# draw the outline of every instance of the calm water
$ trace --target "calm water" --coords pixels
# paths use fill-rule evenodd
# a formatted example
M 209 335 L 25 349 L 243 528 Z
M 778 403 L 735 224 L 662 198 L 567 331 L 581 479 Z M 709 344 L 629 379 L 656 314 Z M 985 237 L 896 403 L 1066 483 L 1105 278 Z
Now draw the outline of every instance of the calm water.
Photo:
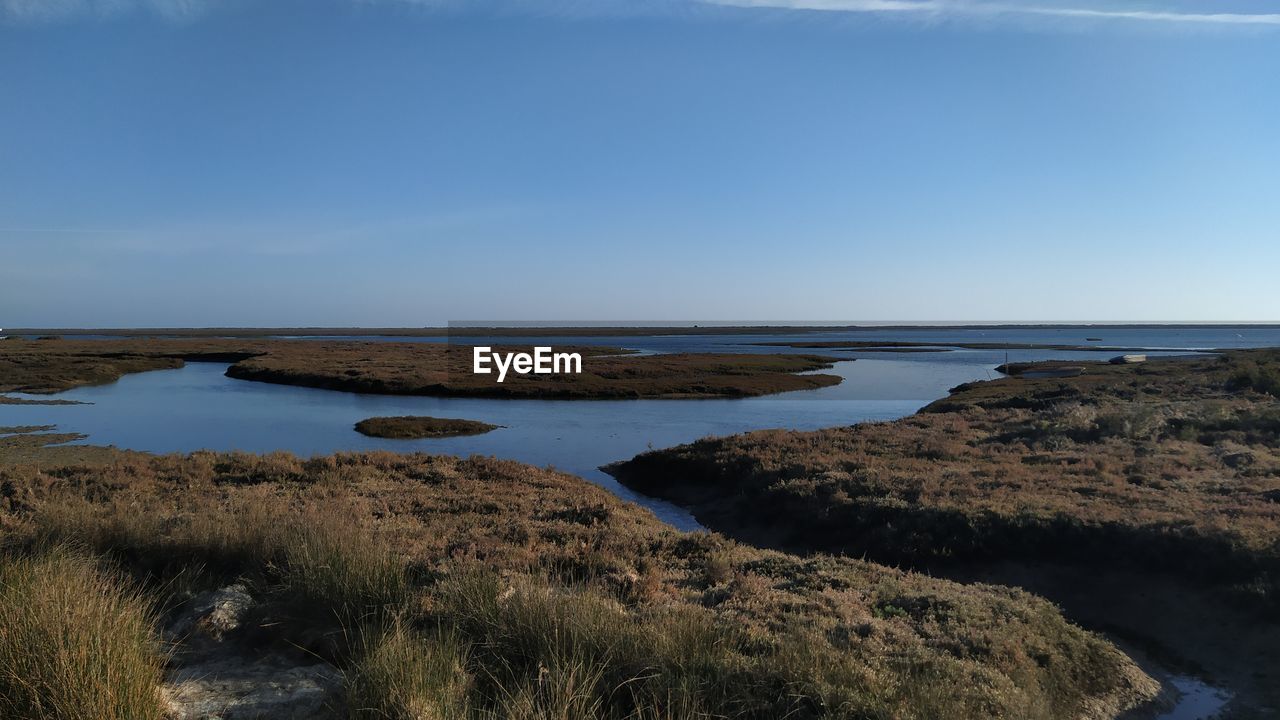
M 777 348 L 753 347 L 752 343 L 794 341 L 804 342 L 849 340 L 864 341 L 908 341 L 940 344 L 990 342 L 1085 345 L 1103 347 L 1134 347 L 1194 350 L 1260 347 L 1280 347 L 1280 326 L 1225 325 L 1204 327 L 1169 326 L 1141 328 L 1108 327 L 1104 325 L 1087 328 L 1054 328 L 1022 329 L 992 328 L 970 329 L 945 327 L 892 329 L 872 328 L 787 334 L 735 335 L 679 335 L 648 337 L 537 337 L 462 337 L 459 341 L 474 344 L 606 345 L 640 348 L 655 352 L 777 352 Z M 352 336 L 312 336 L 296 336 L 305 339 L 405 342 L 445 342 L 445 337 Z M 120 339 L 112 336 L 77 335 L 74 339 Z M 1010 359 L 1023 360 L 1027 358 L 1019 356 Z
M 127 375 L 114 384 L 70 390 L 57 396 L 93 404 L 64 406 L 0 406 L 0 425 L 57 424 L 59 430 L 88 434 L 87 442 L 155 452 L 189 451 L 198 449 L 262 451 L 287 450 L 304 456 L 341 450 L 384 449 L 469 455 L 477 453 L 559 468 L 582 476 L 647 507 L 678 528 L 697 528 L 697 523 L 684 510 L 629 492 L 598 469 L 601 465 L 631 457 L 650 448 L 666 447 L 708 436 L 765 428 L 813 429 L 901 417 L 942 396 L 958 383 L 998 376 L 993 367 L 1006 360 L 1110 358 L 1114 351 L 956 351 L 941 353 L 830 352 L 835 356 L 857 360 L 838 363 L 833 371 L 845 379 L 834 387 L 751 399 L 579 401 L 467 399 L 363 395 L 234 380 L 224 376 L 225 364 L 191 363 L 181 369 Z M 530 338 L 540 344 L 597 344 L 621 346 L 648 352 L 699 351 L 783 352 L 788 350 L 752 344 L 792 340 L 899 339 L 936 343 L 976 341 L 1084 343 L 1085 331 L 897 330 L 798 335 Z M 356 421 L 370 416 L 409 414 L 476 419 L 504 427 L 481 436 L 408 441 L 367 438 L 351 429 Z M 1231 344 L 1280 345 L 1280 330 L 1213 329 L 1133 330 L 1111 335 L 1091 329 L 1089 337 L 1103 337 L 1108 344 L 1187 349 Z M 519 342 L 508 337 L 492 342 Z
M 849 385 L 765 398 L 730 400 L 551 401 L 413 397 L 362 395 L 235 380 L 225 377 L 226 364 L 190 363 L 185 368 L 128 375 L 114 384 L 70 390 L 56 397 L 88 402 L 92 405 L 42 406 L 0 406 L 0 425 L 57 424 L 60 430 L 87 433 L 87 442 L 155 452 L 189 451 L 199 449 L 261 451 L 286 450 L 303 455 L 374 448 L 467 455 L 477 453 L 552 466 L 583 476 L 649 508 L 670 523 L 687 530 L 698 526 L 687 513 L 663 502 L 637 496 L 597 469 L 600 465 L 628 458 L 651 447 L 666 447 L 710 435 L 781 426 L 809 429 L 869 420 L 891 419 L 910 413 L 958 382 L 987 374 L 986 368 L 964 364 L 927 365 L 909 361 L 878 360 L 838 363 L 837 370 Z M 424 440 L 389 440 L 362 436 L 351 428 L 356 421 L 370 416 L 408 414 L 475 419 L 504 426 L 486 435 Z
M 807 333 L 755 335 L 678 335 L 647 337 L 511 337 L 459 337 L 457 341 L 473 344 L 605 345 L 643 348 L 658 352 L 779 352 L 777 348 L 753 346 L 753 343 L 781 342 L 868 341 L 905 341 L 939 344 L 995 342 L 1006 343 L 1084 345 L 1101 347 L 1138 347 L 1158 349 L 1198 350 L 1280 346 L 1280 327 L 1248 326 L 1117 328 L 1099 327 L 1085 328 L 1004 329 L 1000 328 L 965 329 L 959 328 L 881 329 L 871 328 Z M 444 342 L 444 337 L 344 336 L 301 336 L 309 339 L 420 342 Z M 1027 360 L 1017 351 L 1010 351 L 1013 360 Z
M 1189 676 L 1173 676 L 1167 681 L 1177 690 L 1177 698 L 1173 707 L 1157 716 L 1154 720 L 1209 720 L 1220 716 L 1221 712 L 1231 700 L 1231 692 L 1212 686 L 1198 678 Z

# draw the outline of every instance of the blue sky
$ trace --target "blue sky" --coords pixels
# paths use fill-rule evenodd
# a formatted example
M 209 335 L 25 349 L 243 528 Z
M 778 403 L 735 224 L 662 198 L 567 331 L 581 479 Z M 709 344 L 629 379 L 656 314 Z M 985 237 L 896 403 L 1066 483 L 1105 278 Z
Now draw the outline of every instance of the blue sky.
M 941 321 L 1029 320 L 1280 321 L 1280 19 L 1275 2 L 1143 0 L 729 0 L 147 1 L 0 0 L 0 326 L 427 325 L 462 319 Z

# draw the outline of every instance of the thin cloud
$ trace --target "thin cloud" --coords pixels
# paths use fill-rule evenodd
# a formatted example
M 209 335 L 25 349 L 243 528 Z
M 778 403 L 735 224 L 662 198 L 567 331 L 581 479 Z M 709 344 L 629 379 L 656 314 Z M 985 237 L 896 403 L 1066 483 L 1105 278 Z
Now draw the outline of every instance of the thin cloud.
M 353 3 L 369 5 L 390 4 L 412 5 L 429 10 L 466 11 L 493 10 L 572 16 L 626 15 L 672 12 L 710 6 L 757 9 L 812 11 L 837 13 L 912 16 L 928 19 L 967 18 L 1045 18 L 1196 25 L 1243 26 L 1280 26 L 1280 13 L 1232 12 L 1197 12 L 1174 9 L 1136 9 L 1087 7 L 1087 0 L 1062 0 L 1061 4 L 1034 4 L 1029 0 L 834 0 L 640 0 L 348 0 Z M 219 0 L 0 0 L 0 21 L 51 22 L 88 17 L 106 18 L 131 13 L 149 13 L 177 23 L 197 20 L 219 5 Z
M 21 22 L 51 22 L 84 17 L 110 17 L 125 13 L 144 11 L 175 22 L 183 22 L 193 20 L 206 14 L 212 0 L 0 0 L 0 20 L 6 19 Z
M 1030 16 L 1066 18 L 1196 24 L 1280 26 L 1280 13 L 1202 13 L 1194 12 L 1083 8 L 1068 6 L 1037 6 L 1006 3 L 973 3 L 950 0 L 701 0 L 709 4 L 745 8 L 763 8 L 851 13 L 894 14 L 912 14 L 937 17 Z
M 1196 13 L 1140 11 L 1108 11 L 1088 9 L 1064 8 L 1021 9 L 1025 13 L 1069 17 L 1139 20 L 1165 22 L 1200 23 L 1250 25 L 1280 25 L 1280 14 L 1270 13 L 1262 14 L 1240 13 Z

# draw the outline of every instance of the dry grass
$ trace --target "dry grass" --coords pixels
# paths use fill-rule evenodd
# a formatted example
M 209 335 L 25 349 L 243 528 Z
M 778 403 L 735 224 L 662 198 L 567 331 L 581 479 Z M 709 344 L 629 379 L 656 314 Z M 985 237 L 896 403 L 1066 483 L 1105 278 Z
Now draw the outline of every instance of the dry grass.
M 0 717 L 33 720 L 159 720 L 163 716 L 159 688 L 162 664 L 159 641 L 153 629 L 153 613 L 150 603 L 117 574 L 100 569 L 90 556 L 57 545 L 33 556 L 9 557 L 0 568 Z
M 472 682 L 468 669 L 468 642 L 456 632 L 442 631 L 423 633 L 408 627 L 403 622 L 392 622 L 384 627 L 367 631 L 376 634 L 368 643 L 369 649 L 349 673 L 347 706 L 352 717 L 371 720 L 462 720 L 471 716 L 469 698 Z
M 66 461 L 82 462 L 100 458 L 113 457 L 115 451 L 107 448 L 78 445 L 63 445 L 61 444 L 85 439 L 85 435 L 78 433 L 33 432 L 0 436 L 0 465 L 11 465 L 29 463 L 44 463 Z
M 124 452 L 111 447 L 84 445 L 70 445 L 60 444 L 84 439 L 86 435 L 75 433 L 36 433 L 0 437 L 0 465 L 20 465 L 29 464 L 40 465 L 97 464 L 114 460 Z
M 1175 571 L 1192 580 L 1236 585 L 1274 601 L 1280 569 L 1280 416 L 1274 396 L 1258 392 L 1256 386 L 1280 365 L 1274 352 L 1247 352 L 1200 360 L 1158 361 L 1136 366 L 1088 365 L 1080 377 L 999 380 L 962 386 L 915 416 L 892 422 L 804 432 L 766 431 L 700 442 L 640 456 L 614 469 L 621 480 L 638 489 L 691 506 L 711 526 L 790 548 L 842 552 L 911 565 L 940 566 L 959 560 L 1062 560 Z
M 232 362 L 264 352 L 270 343 L 265 341 L 199 340 L 127 340 L 113 341 L 55 340 L 28 340 L 10 338 L 0 342 L 0 392 L 53 393 L 81 386 L 110 383 L 129 373 L 181 367 L 186 360 L 203 360 Z M 0 402 L 31 403 L 60 401 L 34 401 L 0 396 Z
M 10 553 L 76 540 L 162 588 L 240 580 L 255 587 L 277 641 L 330 657 L 349 673 L 352 700 L 367 717 L 688 718 L 1020 718 L 1109 717 L 1153 691 L 1150 681 L 1110 644 L 1067 623 L 1052 605 L 1025 593 L 1000 587 L 962 585 L 853 560 L 821 556 L 804 558 L 737 545 L 714 535 L 675 533 L 641 510 L 571 476 L 494 459 L 368 453 L 302 460 L 292 456 L 197 453 L 189 456 L 125 457 L 101 467 L 0 468 L 0 521 Z

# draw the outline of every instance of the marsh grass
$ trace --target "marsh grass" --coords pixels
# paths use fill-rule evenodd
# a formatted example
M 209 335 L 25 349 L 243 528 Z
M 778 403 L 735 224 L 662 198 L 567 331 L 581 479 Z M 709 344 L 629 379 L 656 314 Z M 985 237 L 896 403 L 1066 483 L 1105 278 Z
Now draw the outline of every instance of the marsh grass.
M 692 622 L 663 614 L 636 617 L 615 600 L 588 590 L 558 589 L 529 576 L 502 581 L 496 575 L 477 569 L 442 582 L 435 592 L 437 612 L 474 640 L 473 654 L 484 669 L 478 684 L 489 705 L 525 717 L 624 718 L 674 702 L 689 709 L 705 698 L 715 705 L 716 676 L 726 669 L 728 649 L 724 637 L 705 615 Z
M 0 569 L 0 717 L 33 720 L 159 720 L 164 716 L 159 690 L 163 660 L 160 642 L 154 630 L 153 605 L 130 583 L 114 572 L 102 569 L 90 555 L 67 546 L 55 546 L 37 555 L 6 558 Z
M 636 490 L 687 505 L 723 532 L 805 552 L 837 552 L 906 566 L 945 570 L 965 563 L 999 561 L 1052 561 L 1174 573 L 1187 581 L 1220 587 L 1275 610 L 1280 609 L 1280 504 L 1280 419 L 1270 379 L 1280 366 L 1280 350 L 1231 352 L 1207 359 L 1168 359 L 1133 365 L 1088 365 L 1080 376 L 1068 378 L 1013 378 L 961 385 L 916 415 L 899 420 L 807 432 L 771 430 L 703 441 L 641 455 L 611 468 L 619 479 Z
M 293 605 L 303 608 L 314 608 L 331 615 L 338 625 L 347 629 L 370 624 L 384 624 L 410 602 L 412 592 L 404 562 L 372 540 L 358 525 L 343 524 L 340 515 L 316 522 L 287 525 L 279 542 L 279 550 L 271 554 L 268 567 L 271 575 L 278 578 L 277 593 L 287 596 Z
M 365 641 L 367 650 L 348 672 L 347 706 L 353 718 L 372 720 L 463 720 L 472 716 L 468 696 L 472 681 L 467 669 L 469 646 L 466 640 L 451 630 L 441 628 L 431 632 L 417 631 L 398 620 L 381 627 L 368 628 L 364 631 L 372 636 Z
M 1067 624 L 1053 607 L 1029 595 L 963 586 L 835 557 L 802 558 L 740 546 L 712 535 L 673 533 L 650 515 L 570 476 L 495 459 L 367 453 L 300 460 L 292 456 L 197 453 L 189 456 L 127 457 L 100 467 L 0 468 L 0 482 L 13 492 L 0 502 L 8 549 L 22 557 L 74 541 L 136 575 L 164 607 L 179 605 L 193 591 L 244 581 L 259 601 L 258 641 L 314 651 L 346 672 L 352 711 L 362 718 L 504 718 L 637 720 L 687 718 L 891 718 L 945 720 L 975 717 L 1038 718 L 1073 716 L 1092 697 L 1128 703 L 1150 691 L 1149 681 L 1106 642 Z M 877 615 L 874 608 L 891 604 L 903 612 Z
M 337 503 L 322 504 L 297 515 L 285 515 L 279 502 L 265 493 L 250 491 L 241 501 L 177 520 L 145 513 L 110 511 L 76 498 L 51 506 L 38 519 L 36 547 L 66 542 L 81 543 L 117 560 L 162 587 L 167 579 L 196 570 L 210 584 L 248 577 L 262 590 L 296 608 L 308 619 L 350 628 L 390 616 L 407 603 L 411 593 L 404 562 L 372 541 L 362 524 L 347 522 L 349 506 Z

